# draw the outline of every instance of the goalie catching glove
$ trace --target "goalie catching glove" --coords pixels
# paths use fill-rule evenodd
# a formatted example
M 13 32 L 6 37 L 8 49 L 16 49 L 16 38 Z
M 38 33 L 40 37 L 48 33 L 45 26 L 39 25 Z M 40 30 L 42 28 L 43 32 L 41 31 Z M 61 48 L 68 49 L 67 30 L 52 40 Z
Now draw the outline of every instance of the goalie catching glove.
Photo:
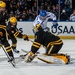
M 34 58 L 36 56 L 31 50 L 25 57 L 25 59 L 24 59 L 26 63 L 31 62 Z

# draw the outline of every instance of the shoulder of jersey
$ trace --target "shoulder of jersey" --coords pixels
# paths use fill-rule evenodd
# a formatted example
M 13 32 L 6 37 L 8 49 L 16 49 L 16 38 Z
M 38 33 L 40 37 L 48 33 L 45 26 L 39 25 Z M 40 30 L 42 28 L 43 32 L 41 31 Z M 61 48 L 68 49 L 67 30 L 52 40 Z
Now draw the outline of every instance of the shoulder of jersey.
M 75 15 L 71 14 L 70 17 L 74 16 Z

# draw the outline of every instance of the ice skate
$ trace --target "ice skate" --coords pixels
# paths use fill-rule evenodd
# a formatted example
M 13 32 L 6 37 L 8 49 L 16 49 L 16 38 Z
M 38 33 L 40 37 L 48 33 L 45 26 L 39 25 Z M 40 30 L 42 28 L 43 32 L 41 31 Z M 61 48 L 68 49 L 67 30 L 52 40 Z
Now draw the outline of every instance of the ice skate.
M 16 49 L 14 49 L 12 50 L 16 53 L 19 53 L 20 51 Z

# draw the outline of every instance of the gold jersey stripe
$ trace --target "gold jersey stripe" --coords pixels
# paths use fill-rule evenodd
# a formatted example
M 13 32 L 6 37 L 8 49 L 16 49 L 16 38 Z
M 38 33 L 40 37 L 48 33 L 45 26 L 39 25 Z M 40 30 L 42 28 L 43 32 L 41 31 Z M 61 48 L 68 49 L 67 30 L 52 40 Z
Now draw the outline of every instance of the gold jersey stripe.
M 40 43 L 36 42 L 34 42 L 34 44 L 41 45 Z
M 6 50 L 6 52 L 9 52 L 13 49 L 8 49 L 10 50 Z
M 6 29 L 6 26 L 2 25 L 0 25 L 0 27 L 5 27 Z
M 39 48 L 41 47 L 34 44 L 31 46 L 37 47 L 35 48 Z
M 57 45 L 58 44 L 62 44 L 62 42 L 58 42 L 60 43 L 53 43 L 51 44 Z
M 2 29 L 6 30 L 6 28 L 2 27 L 0 27 Z
M 9 46 L 7 47 L 5 48 L 7 49 L 12 48 Z
M 14 32 L 14 36 L 17 37 L 19 34 L 18 30 L 15 34 Z
M 63 43 L 62 40 L 56 40 L 58 41 L 51 42 L 46 46 L 49 47 L 49 45 L 54 44 L 59 44 Z
M 48 52 L 48 54 L 50 54 L 54 46 L 53 44 Z
M 19 32 L 17 31 L 13 34 L 15 35 Z

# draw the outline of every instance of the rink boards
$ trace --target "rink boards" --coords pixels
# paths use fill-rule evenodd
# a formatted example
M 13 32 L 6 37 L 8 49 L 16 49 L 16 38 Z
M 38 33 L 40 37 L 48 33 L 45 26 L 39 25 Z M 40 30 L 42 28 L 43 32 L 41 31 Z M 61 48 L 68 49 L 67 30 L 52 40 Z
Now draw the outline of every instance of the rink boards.
M 52 33 L 57 35 L 61 37 L 61 38 L 70 39 L 75 39 L 75 22 L 58 22 L 58 27 L 56 28 L 53 27 L 52 22 L 48 22 L 47 25 L 50 29 L 50 33 L 51 31 Z M 18 22 L 18 26 L 17 24 L 18 28 L 18 30 L 22 33 L 29 35 L 30 38 L 34 38 L 34 35 L 32 30 L 33 26 L 33 22 L 23 21 L 25 22 Z

